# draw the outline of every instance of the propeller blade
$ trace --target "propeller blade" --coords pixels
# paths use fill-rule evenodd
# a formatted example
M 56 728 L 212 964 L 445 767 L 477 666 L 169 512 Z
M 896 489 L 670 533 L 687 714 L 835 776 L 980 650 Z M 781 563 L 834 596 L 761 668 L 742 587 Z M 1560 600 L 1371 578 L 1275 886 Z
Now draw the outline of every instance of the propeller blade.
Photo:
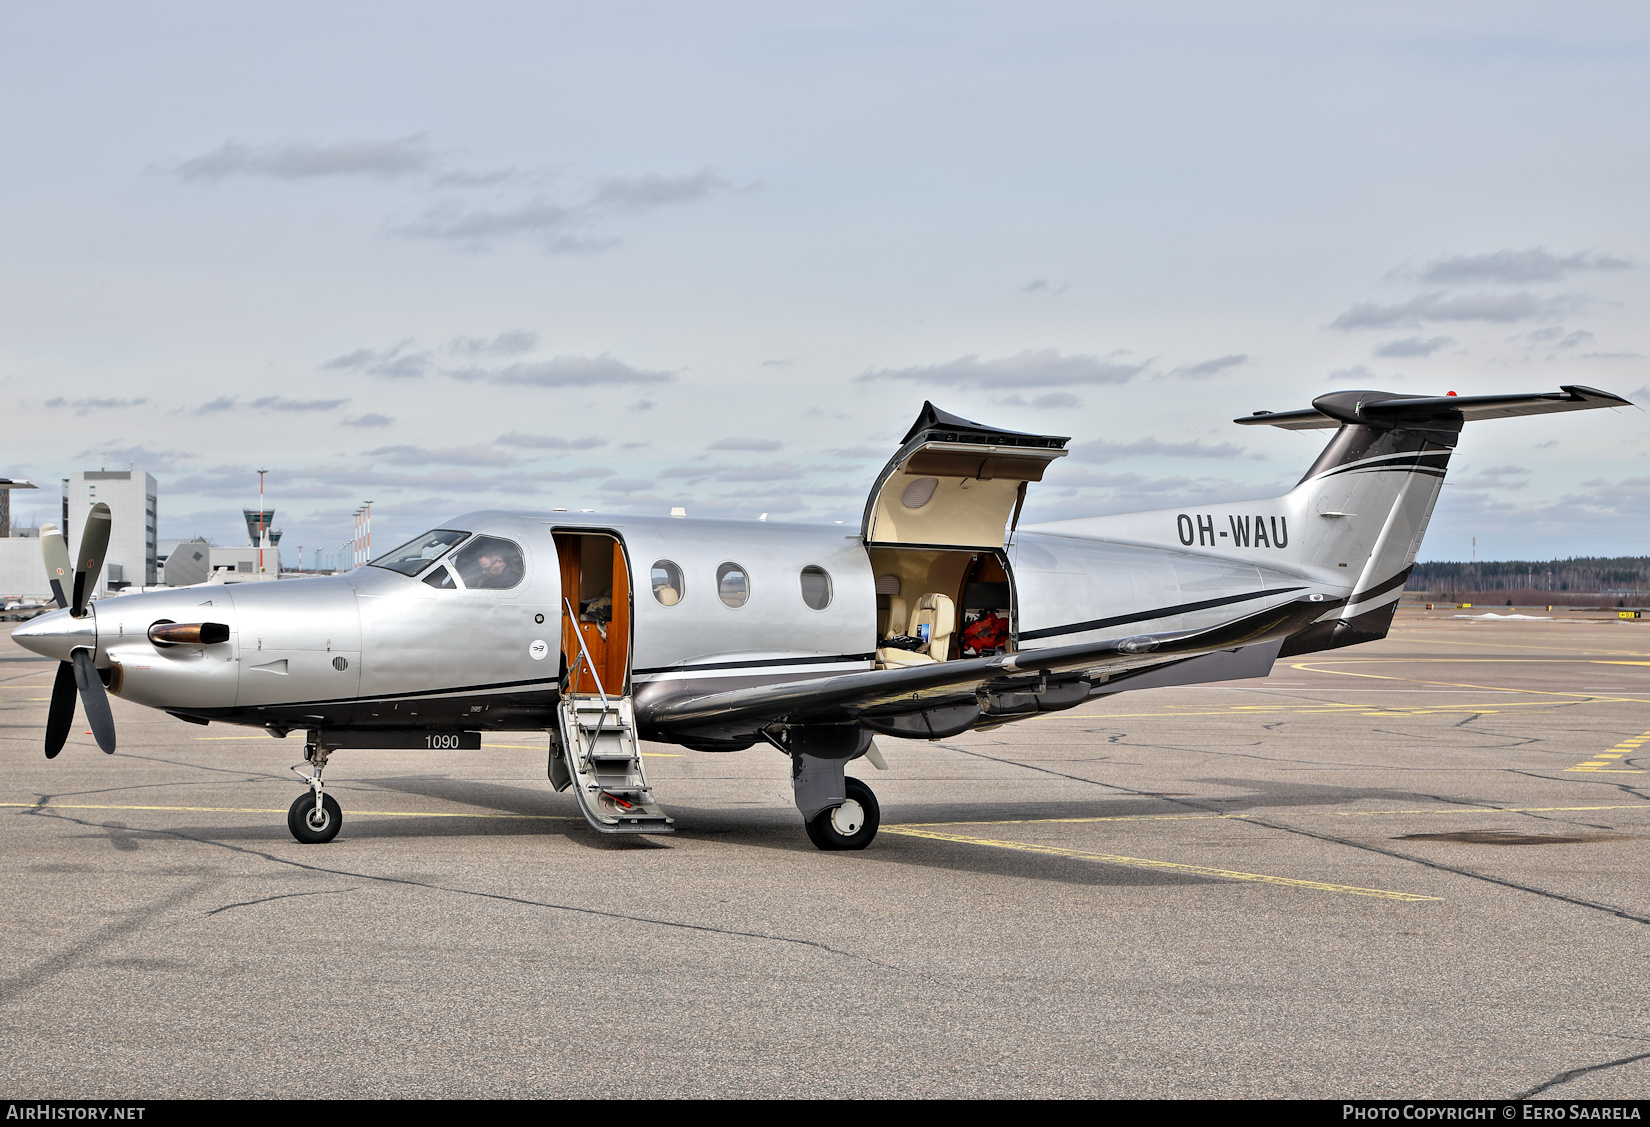
M 96 583 L 103 564 L 111 530 L 111 513 L 106 503 L 98 502 L 91 507 L 80 540 L 74 577 L 71 613 L 76 618 L 82 617 L 90 594 Z
M 54 524 L 46 523 L 40 526 L 41 547 L 48 578 L 55 601 L 60 609 L 68 606 L 67 590 L 72 584 L 73 569 L 63 535 Z
M 91 652 L 86 649 L 75 649 L 73 653 L 73 675 L 88 722 L 98 745 L 107 754 L 113 754 L 116 748 L 115 729 L 105 688 L 95 666 Z
M 60 662 L 51 694 L 45 738 L 45 754 L 48 759 L 55 757 L 62 749 L 72 725 L 76 692 L 76 678 L 73 665 L 69 662 Z

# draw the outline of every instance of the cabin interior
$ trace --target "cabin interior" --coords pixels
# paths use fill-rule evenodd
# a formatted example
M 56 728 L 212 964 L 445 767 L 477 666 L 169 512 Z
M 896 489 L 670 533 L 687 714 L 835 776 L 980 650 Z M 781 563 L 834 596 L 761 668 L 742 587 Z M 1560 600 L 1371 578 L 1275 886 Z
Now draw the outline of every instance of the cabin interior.
M 878 665 L 884 668 L 918 665 L 1001 653 L 1011 651 L 1011 585 L 1000 551 L 932 548 L 874 547 L 869 549 L 877 593 Z
M 597 693 L 597 678 L 608 695 L 622 695 L 626 687 L 630 638 L 630 578 L 622 546 L 612 535 L 597 533 L 555 533 L 563 596 L 572 603 L 577 592 L 575 617 L 562 612 L 562 655 L 566 668 L 579 670 L 571 690 L 575 693 Z M 581 661 L 580 639 L 590 661 Z

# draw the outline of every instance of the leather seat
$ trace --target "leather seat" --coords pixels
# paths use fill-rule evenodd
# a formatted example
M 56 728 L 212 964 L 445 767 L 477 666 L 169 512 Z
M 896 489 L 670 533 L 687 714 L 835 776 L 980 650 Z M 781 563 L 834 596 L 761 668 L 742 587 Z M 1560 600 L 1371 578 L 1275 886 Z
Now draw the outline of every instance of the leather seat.
M 878 663 L 886 667 L 923 665 L 947 660 L 955 621 L 954 602 L 950 597 L 939 593 L 929 593 L 920 597 L 906 624 L 905 634 L 920 637 L 926 633 L 928 639 L 927 652 L 916 652 L 890 647 L 877 649 Z M 899 603 L 899 611 L 903 613 L 903 599 L 890 597 L 890 635 L 896 633 L 895 623 L 899 620 L 893 612 L 894 604 Z

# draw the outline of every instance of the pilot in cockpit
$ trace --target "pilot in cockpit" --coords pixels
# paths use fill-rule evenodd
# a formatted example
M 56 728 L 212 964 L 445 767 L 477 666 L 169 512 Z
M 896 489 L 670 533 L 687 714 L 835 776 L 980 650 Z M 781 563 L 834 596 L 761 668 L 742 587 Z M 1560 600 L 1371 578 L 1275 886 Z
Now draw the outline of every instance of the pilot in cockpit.
M 521 582 L 525 571 L 521 549 L 511 542 L 490 536 L 480 536 L 459 554 L 455 561 L 467 587 L 474 589 L 487 589 L 500 590 L 512 588 Z

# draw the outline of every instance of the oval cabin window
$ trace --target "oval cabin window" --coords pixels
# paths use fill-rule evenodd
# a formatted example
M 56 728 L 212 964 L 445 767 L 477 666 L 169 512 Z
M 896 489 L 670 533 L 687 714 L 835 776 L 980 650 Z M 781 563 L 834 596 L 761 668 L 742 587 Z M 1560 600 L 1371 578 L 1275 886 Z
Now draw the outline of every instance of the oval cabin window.
M 801 589 L 803 601 L 809 608 L 817 611 L 826 609 L 831 602 L 832 594 L 832 585 L 828 573 L 820 567 L 811 565 L 802 569 L 800 575 Z
M 933 477 L 921 477 L 913 480 L 906 486 L 901 498 L 903 506 L 909 509 L 918 509 L 926 505 L 931 499 L 939 483 L 938 479 Z
M 731 562 L 725 562 L 718 567 L 716 573 L 718 594 L 722 602 L 731 608 L 737 608 L 745 605 L 749 595 L 749 586 L 746 572 L 742 565 Z
M 684 591 L 683 573 L 680 567 L 671 561 L 661 559 L 653 563 L 650 570 L 653 597 L 663 606 L 673 606 L 680 602 Z

